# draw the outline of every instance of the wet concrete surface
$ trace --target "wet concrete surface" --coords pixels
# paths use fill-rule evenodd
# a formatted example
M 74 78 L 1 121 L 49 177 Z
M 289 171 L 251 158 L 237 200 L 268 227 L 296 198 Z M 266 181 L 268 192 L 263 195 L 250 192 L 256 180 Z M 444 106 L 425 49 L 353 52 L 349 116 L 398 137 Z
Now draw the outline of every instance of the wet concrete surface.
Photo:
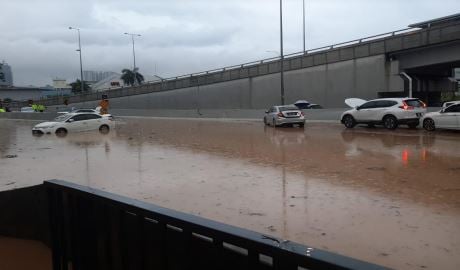
M 347 131 L 340 125 L 315 123 L 307 125 L 306 129 L 265 127 L 260 122 L 156 119 L 138 119 L 130 118 L 120 122 L 110 134 L 89 133 L 71 134 L 64 138 L 48 135 L 33 137 L 30 131 L 35 121 L 0 120 L 0 191 L 38 184 L 47 179 L 62 179 L 94 187 L 238 226 L 398 269 L 460 269 L 460 133 L 444 131 L 433 133 L 402 128 L 395 131 L 359 127 Z

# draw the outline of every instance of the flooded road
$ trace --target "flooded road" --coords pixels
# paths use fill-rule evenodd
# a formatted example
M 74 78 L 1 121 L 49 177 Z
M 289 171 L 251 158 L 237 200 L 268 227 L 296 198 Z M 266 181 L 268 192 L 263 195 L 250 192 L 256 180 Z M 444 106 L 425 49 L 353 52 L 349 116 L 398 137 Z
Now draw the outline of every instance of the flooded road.
M 30 269 L 39 270 L 52 270 L 51 254 L 51 250 L 42 243 L 37 241 L 9 238 L 0 236 L 0 269 L 15 270 L 26 270 Z
M 398 269 L 460 269 L 460 149 L 460 133 L 443 131 L 434 133 L 402 128 L 394 131 L 358 127 L 352 130 L 344 130 L 343 126 L 332 124 L 309 124 L 304 130 L 296 128 L 266 128 L 260 122 L 156 119 L 130 119 L 123 120 L 108 136 L 95 133 L 70 134 L 64 138 L 48 135 L 37 137 L 31 136 L 31 127 L 37 122 L 0 120 L 0 191 L 37 184 L 48 179 L 61 179 L 86 185 L 238 226 Z

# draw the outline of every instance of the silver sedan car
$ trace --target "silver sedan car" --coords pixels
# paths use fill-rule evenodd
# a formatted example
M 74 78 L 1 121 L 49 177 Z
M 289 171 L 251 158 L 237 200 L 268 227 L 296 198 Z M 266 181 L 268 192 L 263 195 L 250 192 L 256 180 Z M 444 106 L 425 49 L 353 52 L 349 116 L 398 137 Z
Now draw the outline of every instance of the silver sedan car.
M 274 127 L 279 126 L 288 125 L 290 126 L 297 125 L 300 127 L 304 127 L 305 122 L 305 118 L 303 112 L 299 108 L 294 105 L 285 105 L 281 106 L 274 106 L 265 112 L 264 121 L 265 125 L 270 125 Z

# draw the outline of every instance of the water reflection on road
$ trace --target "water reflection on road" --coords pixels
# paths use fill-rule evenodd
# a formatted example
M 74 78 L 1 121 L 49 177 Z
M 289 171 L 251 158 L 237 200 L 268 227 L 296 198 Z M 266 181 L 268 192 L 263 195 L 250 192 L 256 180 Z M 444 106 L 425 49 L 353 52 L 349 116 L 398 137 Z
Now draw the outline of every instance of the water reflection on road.
M 154 119 L 127 119 L 108 135 L 95 133 L 69 134 L 65 139 L 52 136 L 32 137 L 30 133 L 31 122 L 16 122 L 0 120 L 0 191 L 39 183 L 45 179 L 60 178 L 91 186 L 232 224 L 399 269 L 459 269 L 460 259 L 455 255 L 460 253 L 460 132 L 427 133 L 423 131 L 403 129 L 392 131 L 380 129 L 359 128 L 344 130 L 341 126 L 328 124 L 312 124 L 303 129 L 278 128 L 273 129 L 254 122 L 227 122 Z M 4 158 L 15 154 L 17 158 Z

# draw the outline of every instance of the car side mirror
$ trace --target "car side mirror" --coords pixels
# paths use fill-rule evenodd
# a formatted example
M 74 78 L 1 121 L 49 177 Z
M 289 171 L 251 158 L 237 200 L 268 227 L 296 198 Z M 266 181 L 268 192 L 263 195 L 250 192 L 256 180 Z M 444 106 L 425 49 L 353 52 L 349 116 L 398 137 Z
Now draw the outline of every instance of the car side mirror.
M 74 119 L 71 119 L 67 120 L 68 123 L 70 123 L 74 122 Z
M 356 110 L 360 110 L 360 106 L 356 106 L 355 108 Z
M 270 112 L 267 110 L 264 112 L 267 114 Z

